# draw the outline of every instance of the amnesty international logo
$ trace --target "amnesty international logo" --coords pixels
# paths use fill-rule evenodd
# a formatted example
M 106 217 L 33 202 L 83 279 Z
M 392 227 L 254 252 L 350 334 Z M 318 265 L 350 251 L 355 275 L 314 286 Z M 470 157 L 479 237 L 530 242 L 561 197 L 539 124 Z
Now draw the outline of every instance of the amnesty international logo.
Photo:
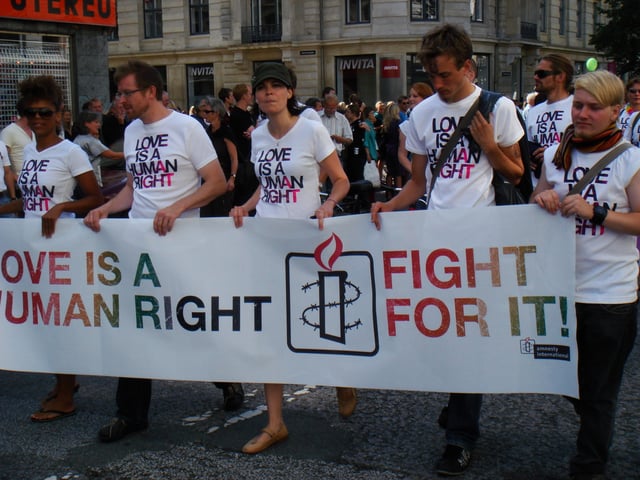
M 334 234 L 317 246 L 313 253 L 290 253 L 286 259 L 287 325 L 288 347 L 295 352 L 322 353 L 373 356 L 377 353 L 379 346 L 375 301 L 375 287 L 372 256 L 367 252 L 343 252 L 343 242 Z

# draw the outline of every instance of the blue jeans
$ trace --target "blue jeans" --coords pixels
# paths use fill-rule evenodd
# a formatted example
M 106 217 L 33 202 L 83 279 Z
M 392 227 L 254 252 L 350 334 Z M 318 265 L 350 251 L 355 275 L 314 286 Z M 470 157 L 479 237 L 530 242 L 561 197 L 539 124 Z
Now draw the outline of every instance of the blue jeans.
M 604 474 L 610 446 L 613 437 L 616 406 L 625 363 L 633 347 L 637 331 L 637 302 L 628 304 L 576 304 L 577 323 L 578 373 L 580 399 L 575 402 L 576 410 L 580 416 L 580 426 L 577 439 L 577 452 L 570 462 L 570 474 L 585 473 Z

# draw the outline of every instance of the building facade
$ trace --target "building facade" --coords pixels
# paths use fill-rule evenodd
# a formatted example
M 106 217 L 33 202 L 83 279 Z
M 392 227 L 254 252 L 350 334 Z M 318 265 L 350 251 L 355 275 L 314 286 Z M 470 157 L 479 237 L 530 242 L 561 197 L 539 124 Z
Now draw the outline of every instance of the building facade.
M 478 84 L 519 99 L 533 88 L 533 71 L 539 57 L 551 51 L 566 54 L 574 61 L 579 73 L 588 57 L 595 57 L 602 63 L 602 59 L 587 42 L 598 20 L 597 1 L 587 0 L 239 0 L 119 0 L 118 5 L 118 28 L 109 44 L 109 63 L 112 67 L 130 58 L 140 58 L 160 68 L 165 77 L 168 90 L 175 102 L 184 108 L 197 103 L 201 95 L 217 93 L 218 89 L 249 81 L 255 66 L 264 61 L 280 61 L 294 69 L 298 78 L 297 95 L 302 99 L 318 95 L 324 86 L 335 87 L 340 97 L 345 99 L 355 91 L 369 104 L 379 99 L 394 100 L 399 94 L 406 93 L 410 84 L 424 79 L 424 73 L 416 58 L 422 35 L 435 25 L 446 22 L 462 26 L 472 35 L 479 70 Z
M 107 37 L 116 25 L 116 0 L 82 0 L 64 5 L 60 2 L 37 2 L 12 0 L 3 3 L 0 12 L 0 130 L 16 117 L 17 84 L 26 77 L 38 75 L 52 75 L 62 87 L 65 97 L 65 104 L 75 115 L 83 103 L 96 96 L 106 103 L 109 99 L 109 89 Z

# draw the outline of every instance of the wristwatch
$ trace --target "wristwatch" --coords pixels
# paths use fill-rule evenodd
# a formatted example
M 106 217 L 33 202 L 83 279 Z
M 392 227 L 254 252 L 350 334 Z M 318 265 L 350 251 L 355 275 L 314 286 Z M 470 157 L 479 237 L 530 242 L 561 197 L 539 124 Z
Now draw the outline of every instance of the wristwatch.
M 591 219 L 591 223 L 595 225 L 602 225 L 608 213 L 608 208 L 603 206 L 597 205 L 593 207 L 593 215 Z

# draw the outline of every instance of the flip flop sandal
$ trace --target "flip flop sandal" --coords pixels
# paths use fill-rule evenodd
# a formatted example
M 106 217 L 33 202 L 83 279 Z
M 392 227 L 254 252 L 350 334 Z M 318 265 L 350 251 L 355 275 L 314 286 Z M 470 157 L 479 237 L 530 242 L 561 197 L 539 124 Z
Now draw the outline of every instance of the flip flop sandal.
M 31 421 L 35 423 L 43 423 L 50 422 L 62 419 L 77 414 L 75 409 L 71 411 L 67 412 L 55 410 L 48 410 L 41 409 L 40 411 L 35 413 L 31 415 Z M 38 413 L 45 414 L 53 414 L 53 416 L 41 418 L 35 417 Z

